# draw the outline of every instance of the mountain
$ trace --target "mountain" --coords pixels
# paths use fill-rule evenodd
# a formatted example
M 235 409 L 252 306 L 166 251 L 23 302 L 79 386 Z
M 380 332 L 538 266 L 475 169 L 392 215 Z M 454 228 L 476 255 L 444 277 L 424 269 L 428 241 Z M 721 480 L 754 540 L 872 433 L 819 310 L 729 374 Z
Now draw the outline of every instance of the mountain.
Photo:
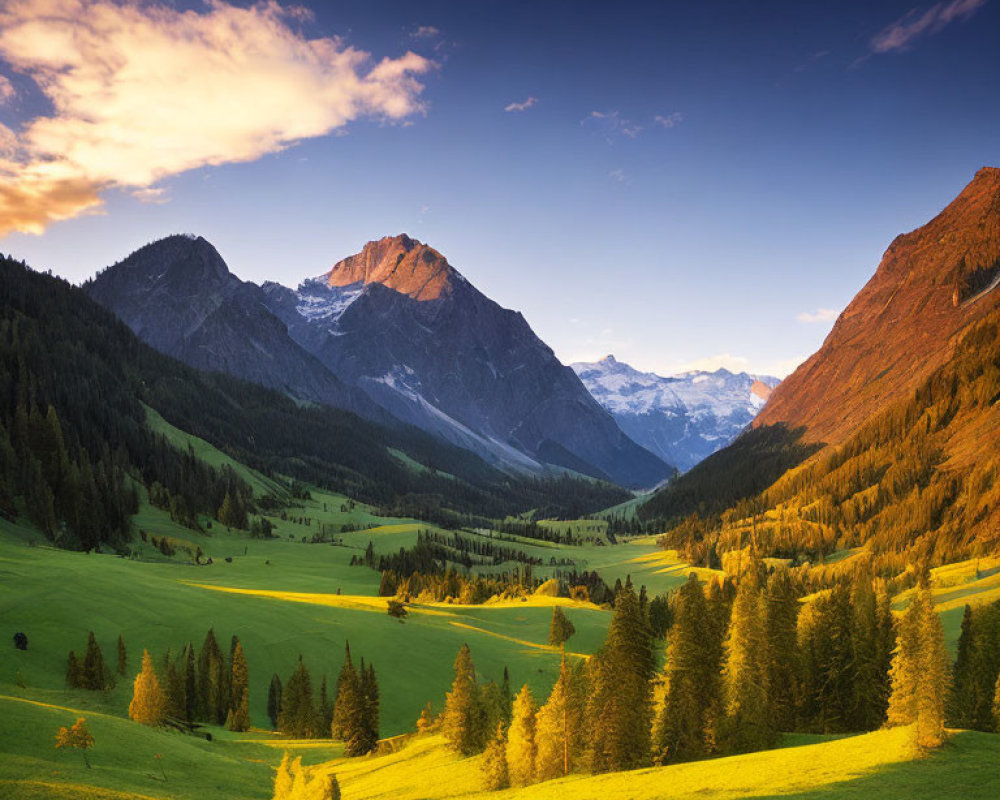
M 782 423 L 791 428 L 803 427 L 806 441 L 838 443 L 888 402 L 912 392 L 927 376 L 950 359 L 960 334 L 1000 305 L 1000 214 L 1000 168 L 983 168 L 956 198 L 938 216 L 920 228 L 896 238 L 885 253 L 876 273 L 840 316 L 820 350 L 783 381 L 753 425 L 757 427 Z
M 667 377 L 641 372 L 609 355 L 595 363 L 578 362 L 570 365 L 596 400 L 610 412 L 623 431 L 635 441 L 670 463 L 685 471 L 729 443 L 753 420 L 779 382 L 777 378 L 730 372 L 722 368 L 714 372 L 693 371 Z
M 174 235 L 145 246 L 99 274 L 83 288 L 95 300 L 118 315 L 145 343 L 198 369 L 223 372 L 287 393 L 297 399 L 347 410 L 384 423 L 391 419 L 359 390 L 347 386 L 288 336 L 285 324 L 268 310 L 262 289 L 233 275 L 215 248 L 202 237 Z
M 1000 169 L 983 169 L 948 208 L 926 225 L 895 240 L 875 274 L 843 314 L 818 353 L 778 387 L 751 429 L 650 499 L 640 510 L 641 516 L 675 521 L 666 543 L 698 561 L 754 542 L 760 554 L 813 559 L 855 547 L 877 573 L 888 578 L 927 561 L 931 566 L 995 551 L 1000 522 L 1000 291 Z
M 327 274 L 304 282 L 295 291 L 271 282 L 263 285 L 270 309 L 287 325 L 290 336 L 347 384 L 358 386 L 396 417 L 473 451 L 504 467 L 534 470 L 550 465 L 632 486 L 653 486 L 669 475 L 673 469 L 625 435 L 608 412 L 594 400 L 573 371 L 559 362 L 550 348 L 538 338 L 520 313 L 504 309 L 477 290 L 437 251 L 403 234 L 367 243 L 361 252 L 337 263 Z
M 272 492 L 287 495 L 290 478 L 339 492 L 398 515 L 429 520 L 450 527 L 484 517 L 502 518 L 536 508 L 543 515 L 574 518 L 626 500 L 629 492 L 599 481 L 563 476 L 543 480 L 501 472 L 471 453 L 397 422 L 391 429 L 342 410 L 300 402 L 280 392 L 223 373 L 200 371 L 141 342 L 130 328 L 77 287 L 0 256 L 0 373 L 5 390 L 0 398 L 0 517 L 12 518 L 23 510 L 41 528 L 61 542 L 62 522 L 77 539 L 75 546 L 127 541 L 139 483 L 163 500 L 165 490 L 170 511 L 190 521 L 195 512 L 214 516 L 228 492 L 252 508 L 248 486 L 230 468 L 214 469 L 199 461 L 196 454 L 158 434 L 152 420 L 161 417 L 174 428 L 204 440 L 238 462 L 273 477 Z M 262 507 L 283 499 L 256 497 Z

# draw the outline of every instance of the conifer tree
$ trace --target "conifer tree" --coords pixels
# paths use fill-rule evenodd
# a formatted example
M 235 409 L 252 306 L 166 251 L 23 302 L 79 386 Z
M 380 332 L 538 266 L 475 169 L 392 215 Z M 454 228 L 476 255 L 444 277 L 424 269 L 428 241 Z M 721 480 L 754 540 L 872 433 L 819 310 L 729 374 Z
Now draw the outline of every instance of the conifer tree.
M 535 738 L 537 750 L 536 761 L 536 778 L 540 781 L 566 775 L 576 770 L 584 743 L 582 724 L 583 697 L 578 694 L 578 684 L 564 654 L 558 679 L 547 701 L 537 712 Z
M 181 658 L 183 667 L 184 695 L 185 702 L 184 713 L 184 719 L 189 722 L 193 722 L 197 718 L 198 700 L 198 688 L 196 670 L 196 660 L 193 646 L 190 642 L 185 645 Z
M 481 765 L 483 773 L 483 788 L 489 791 L 494 791 L 504 789 L 510 785 L 506 754 L 506 742 L 503 724 L 498 722 L 494 735 L 490 740 L 486 747 Z
M 564 644 L 575 632 L 575 628 L 572 623 L 565 614 L 560 606 L 557 605 L 553 607 L 552 619 L 550 624 L 549 639 L 549 645 L 557 647 Z
M 121 634 L 119 634 L 117 652 L 117 669 L 118 675 L 124 677 L 127 672 L 127 651 Z
M 718 675 L 721 668 L 717 651 L 706 632 L 711 626 L 707 601 L 695 574 L 690 574 L 688 581 L 676 592 L 674 606 L 674 624 L 670 633 L 664 672 L 666 691 L 664 702 L 654 733 L 654 746 L 661 762 L 674 762 L 700 758 L 707 754 L 707 732 L 710 722 L 710 712 L 717 702 L 719 687 Z
M 233 731 L 245 731 L 249 729 L 249 713 L 248 709 L 249 695 L 249 682 L 248 667 L 242 644 L 237 640 L 232 657 L 232 675 L 230 683 L 230 704 L 227 716 L 226 727 Z
M 723 670 L 723 697 L 725 717 L 721 723 L 718 739 L 723 752 L 747 752 L 772 746 L 776 738 L 769 707 L 768 651 L 765 602 L 758 583 L 757 570 L 750 568 L 742 575 L 738 584 L 725 646 L 726 658 Z
M 133 696 L 129 708 L 129 718 L 143 724 L 154 726 L 161 724 L 163 720 L 166 700 L 155 671 L 152 658 L 148 651 L 144 649 L 142 659 L 142 667 L 134 682 Z
M 104 661 L 102 652 L 96 640 L 92 630 L 88 635 L 88 643 L 82 667 L 82 687 L 93 690 L 101 690 L 112 684 Z
M 67 663 L 66 682 L 69 688 L 83 688 L 83 670 L 74 650 L 69 652 Z
M 506 757 L 509 779 L 511 786 L 524 786 L 535 782 L 535 765 L 537 750 L 535 738 L 537 706 L 529 688 L 526 683 L 514 699 L 512 718 L 507 734 Z
M 267 714 L 271 722 L 272 728 L 277 728 L 279 716 L 282 704 L 282 684 L 279 676 L 275 672 L 272 676 L 269 686 L 267 705 Z
M 352 720 L 360 714 L 359 681 L 358 676 L 352 661 L 349 642 L 345 646 L 345 659 L 338 677 L 333 711 L 331 733 L 332 738 L 345 741 L 348 737 Z
M 798 668 L 797 624 L 800 605 L 788 569 L 774 571 L 768 580 L 766 596 L 767 618 L 768 678 L 770 689 L 770 702 L 775 726 L 782 731 L 792 731 L 796 722 L 796 688 L 799 680 Z
M 429 700 L 422 710 L 418 718 L 416 726 L 418 733 L 427 733 L 433 729 L 435 722 L 430 701 Z
M 376 676 L 373 665 L 369 664 L 366 669 L 363 658 L 360 667 L 357 687 L 358 693 L 358 710 L 349 718 L 345 752 L 350 756 L 364 755 L 377 749 L 379 730 L 379 695 Z
M 321 680 L 321 685 L 317 712 L 319 716 L 319 729 L 324 732 L 330 732 L 332 729 L 333 713 L 333 703 L 330 699 L 329 695 L 326 672 L 324 673 Z
M 590 738 L 588 751 L 591 771 L 596 773 L 632 769 L 647 765 L 650 759 L 652 704 L 651 680 L 654 664 L 651 632 L 632 585 L 627 581 L 617 593 L 613 613 L 605 643 L 599 652 L 592 658 L 590 696 L 587 715 Z
M 509 725 L 512 713 L 513 699 L 513 695 L 509 675 L 509 671 L 506 665 L 504 667 L 501 688 L 501 694 L 503 699 L 504 707 L 503 720 L 505 728 Z
M 845 727 L 854 730 L 874 730 L 883 723 L 885 710 L 883 704 L 885 669 L 880 657 L 878 605 L 869 569 L 859 570 L 852 587 L 850 604 L 851 686 L 850 704 L 845 715 Z
M 459 651 L 454 664 L 455 676 L 451 691 L 447 694 L 442 723 L 442 732 L 452 748 L 463 755 L 472 755 L 481 751 L 485 745 L 480 702 L 480 694 L 477 686 L 474 666 L 468 645 L 463 644 Z
M 502 688 L 493 680 L 479 686 L 480 694 L 480 705 L 484 728 L 487 732 L 495 729 L 498 723 L 506 725 L 510 722 L 505 718 L 507 710 Z
M 178 662 L 172 658 L 172 651 L 168 648 L 165 654 L 162 674 L 163 678 L 162 687 L 165 699 L 164 718 L 185 719 L 186 711 L 186 702 L 184 680 L 183 676 L 178 669 Z
M 294 738 L 309 738 L 319 733 L 314 730 L 316 717 L 314 708 L 310 676 L 300 654 L 296 668 L 283 689 L 281 709 L 279 716 L 279 730 Z
M 960 728 L 971 728 L 975 726 L 973 704 L 975 693 L 976 636 L 971 605 L 966 604 L 964 610 L 953 673 L 952 685 L 948 700 L 948 717 L 951 725 Z
M 944 645 L 940 619 L 934 611 L 930 588 L 923 578 L 900 622 L 891 672 L 892 688 L 888 709 L 888 725 L 893 726 L 915 724 L 916 743 L 921 747 L 935 747 L 944 739 L 944 706 L 948 688 L 948 657 Z
M 224 657 L 216 639 L 213 629 L 209 629 L 198 655 L 197 679 L 198 683 L 198 716 L 205 721 L 217 724 L 224 722 L 229 698 L 222 680 L 225 667 Z

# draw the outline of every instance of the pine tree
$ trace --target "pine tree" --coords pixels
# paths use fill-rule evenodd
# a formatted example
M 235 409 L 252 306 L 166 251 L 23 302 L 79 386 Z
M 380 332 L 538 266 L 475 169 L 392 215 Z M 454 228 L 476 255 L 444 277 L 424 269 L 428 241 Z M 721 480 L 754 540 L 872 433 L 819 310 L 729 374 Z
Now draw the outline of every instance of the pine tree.
M 853 730 L 876 730 L 884 721 L 883 690 L 885 671 L 880 657 L 878 604 L 869 569 L 859 570 L 851 591 L 850 611 L 851 617 L 850 631 L 851 659 L 851 700 L 844 726 Z
M 575 632 L 575 628 L 572 623 L 565 614 L 560 606 L 556 605 L 553 609 L 552 617 L 549 634 L 549 645 L 557 647 L 564 644 Z
M 111 683 L 101 650 L 97 643 L 93 631 L 88 633 L 88 643 L 82 667 L 82 687 L 93 690 L 101 690 L 108 687 Z
M 117 651 L 117 669 L 118 675 L 124 677 L 127 672 L 127 651 L 121 634 L 119 633 Z
M 491 731 L 495 729 L 498 723 L 506 726 L 510 722 L 505 718 L 507 710 L 505 699 L 501 688 L 494 680 L 480 685 L 480 704 L 483 721 L 484 730 Z
M 759 587 L 756 569 L 750 568 L 743 574 L 738 584 L 725 648 L 726 658 L 723 670 L 723 698 L 725 717 L 720 726 L 718 741 L 723 751 L 737 753 L 762 749 L 772 746 L 776 739 L 769 704 L 768 651 L 765 601 Z
M 69 688 L 84 688 L 83 670 L 75 651 L 70 651 L 67 661 L 66 683 Z
M 566 775 L 576 770 L 584 744 L 582 722 L 584 699 L 577 691 L 578 684 L 564 654 L 561 662 L 559 677 L 547 701 L 537 712 L 535 738 L 537 750 L 536 761 L 536 778 L 540 781 Z
M 197 680 L 198 684 L 198 718 L 214 724 L 224 723 L 229 699 L 222 678 L 225 668 L 224 657 L 214 634 L 214 629 L 209 629 L 198 656 Z
M 245 731 L 249 729 L 249 713 L 248 709 L 249 695 L 249 682 L 248 667 L 242 644 L 237 640 L 232 657 L 232 675 L 230 683 L 230 705 L 227 714 L 226 728 L 233 731 Z
M 321 680 L 321 685 L 317 712 L 319 716 L 319 730 L 326 732 L 330 732 L 332 728 L 333 714 L 333 703 L 330 699 L 329 694 L 326 674 L 324 673 Z
M 590 768 L 595 773 L 632 769 L 647 765 L 650 759 L 652 704 L 651 681 L 654 665 L 652 634 L 631 583 L 626 582 L 617 593 L 612 618 L 604 645 L 592 659 L 590 698 L 587 715 L 590 734 L 589 751 Z
M 351 714 L 347 723 L 347 742 L 345 751 L 348 756 L 359 756 L 377 750 L 379 730 L 379 695 L 376 676 L 373 665 L 366 667 L 362 658 L 357 686 L 358 706 L 357 711 Z
M 718 675 L 721 668 L 716 649 L 704 633 L 710 625 L 708 604 L 696 576 L 692 574 L 675 596 L 673 625 L 670 634 L 664 671 L 666 690 L 663 707 L 654 732 L 654 745 L 661 763 L 698 759 L 707 754 L 707 732 L 710 722 L 710 712 L 717 703 L 719 691 Z
M 798 668 L 797 624 L 800 605 L 788 569 L 774 571 L 768 581 L 766 597 L 767 603 L 768 680 L 770 688 L 770 700 L 775 727 L 782 731 L 793 731 L 796 721 L 796 688 L 799 680 Z
M 535 737 L 537 706 L 529 688 L 526 683 L 514 699 L 512 719 L 507 734 L 506 756 L 509 778 L 511 786 L 524 786 L 535 782 L 535 764 L 537 752 Z
M 164 718 L 164 712 L 166 700 L 155 671 L 152 658 L 148 651 L 144 649 L 142 659 L 142 667 L 134 682 L 133 696 L 129 708 L 129 718 L 143 724 L 154 726 L 161 724 Z
M 358 676 L 352 661 L 349 642 L 345 646 L 345 659 L 338 677 L 333 711 L 331 733 L 332 738 L 346 741 L 353 719 L 360 714 L 359 683 Z
M 935 747 L 944 739 L 944 707 L 949 682 L 948 656 L 944 646 L 942 625 L 933 607 L 931 592 L 926 580 L 922 580 L 899 624 L 897 643 L 891 668 L 892 690 L 888 710 L 888 725 L 895 726 L 915 724 L 915 738 L 919 747 Z
M 430 701 L 429 700 L 423 709 L 422 709 L 417 721 L 416 725 L 418 733 L 426 733 L 431 731 L 435 725 L 435 721 Z
M 192 643 L 187 643 L 182 653 L 185 707 L 184 719 L 188 722 L 192 722 L 197 718 L 198 700 L 198 688 L 196 670 L 196 662 L 194 649 Z
M 469 647 L 463 643 L 454 663 L 455 676 L 451 691 L 447 694 L 445 709 L 442 722 L 442 732 L 452 748 L 463 755 L 473 755 L 481 751 L 485 745 L 484 732 L 481 727 L 481 712 L 479 691 L 476 682 L 475 671 Z
M 318 733 L 314 728 L 316 719 L 309 673 L 300 655 L 296 668 L 284 688 L 282 695 L 282 705 L 278 723 L 279 729 L 287 735 L 294 738 L 310 738 Z
M 267 705 L 267 714 L 271 722 L 272 728 L 277 728 L 279 716 L 282 704 L 282 685 L 279 675 L 273 674 L 269 685 Z
M 975 694 L 975 677 L 974 668 L 976 660 L 976 637 L 972 609 L 970 605 L 966 604 L 964 610 L 953 673 L 952 687 L 948 701 L 948 717 L 951 725 L 960 728 L 974 728 L 974 716 L 973 701 Z
M 504 707 L 503 720 L 505 728 L 509 725 L 511 719 L 513 702 L 513 695 L 507 665 L 504 666 L 501 688 L 501 694 L 503 699 Z
M 498 722 L 495 733 L 486 747 L 481 765 L 483 773 L 483 788 L 489 791 L 494 791 L 504 789 L 510 785 L 506 754 L 506 742 L 503 724 Z
M 184 719 L 186 712 L 186 703 L 184 679 L 177 666 L 177 661 L 173 660 L 170 648 L 165 653 L 162 673 L 163 679 L 161 687 L 164 693 L 165 700 L 164 713 L 164 718 Z

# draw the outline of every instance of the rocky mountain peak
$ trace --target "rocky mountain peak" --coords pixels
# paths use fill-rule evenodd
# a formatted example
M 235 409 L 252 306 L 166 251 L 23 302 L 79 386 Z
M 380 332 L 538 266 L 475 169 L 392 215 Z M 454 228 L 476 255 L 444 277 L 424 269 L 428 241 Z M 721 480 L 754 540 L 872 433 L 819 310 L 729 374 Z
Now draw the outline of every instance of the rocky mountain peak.
M 341 287 L 357 284 L 378 283 L 420 301 L 431 301 L 450 294 L 457 272 L 438 251 L 404 234 L 368 242 L 361 252 L 336 263 L 327 276 L 327 284 L 332 287 Z
M 876 410 L 914 387 L 949 358 L 960 334 L 1000 304 L 1000 168 L 985 167 L 936 217 L 917 229 L 896 237 L 884 254 L 875 273 L 837 321 L 822 347 L 777 388 L 754 425 L 784 423 L 790 427 L 805 426 L 807 440 L 838 443 Z

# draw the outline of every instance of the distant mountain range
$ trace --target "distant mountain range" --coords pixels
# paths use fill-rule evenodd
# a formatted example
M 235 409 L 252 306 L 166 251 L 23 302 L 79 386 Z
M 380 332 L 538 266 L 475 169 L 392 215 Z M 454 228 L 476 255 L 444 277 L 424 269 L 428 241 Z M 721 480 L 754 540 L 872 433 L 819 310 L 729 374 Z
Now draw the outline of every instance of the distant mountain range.
M 347 409 L 381 422 L 386 417 L 416 426 L 471 451 L 503 469 L 540 474 L 564 469 L 634 487 L 652 487 L 673 473 L 673 467 L 629 438 L 568 367 L 561 364 L 519 313 L 502 308 L 479 292 L 435 250 L 404 235 L 368 243 L 360 253 L 338 262 L 328 274 L 304 282 L 296 291 L 270 282 L 261 287 L 235 278 L 213 246 L 200 237 L 174 236 L 152 243 L 101 273 L 84 287 L 93 298 L 117 314 L 143 341 L 198 368 L 226 372 L 282 391 L 300 400 Z
M 579 362 L 570 364 L 593 396 L 610 412 L 624 432 L 641 445 L 682 470 L 687 470 L 708 456 L 730 443 L 755 418 L 780 380 L 774 377 L 730 372 L 722 368 L 714 372 L 692 371 L 668 377 L 639 371 L 609 355 L 599 361 L 591 363 Z

